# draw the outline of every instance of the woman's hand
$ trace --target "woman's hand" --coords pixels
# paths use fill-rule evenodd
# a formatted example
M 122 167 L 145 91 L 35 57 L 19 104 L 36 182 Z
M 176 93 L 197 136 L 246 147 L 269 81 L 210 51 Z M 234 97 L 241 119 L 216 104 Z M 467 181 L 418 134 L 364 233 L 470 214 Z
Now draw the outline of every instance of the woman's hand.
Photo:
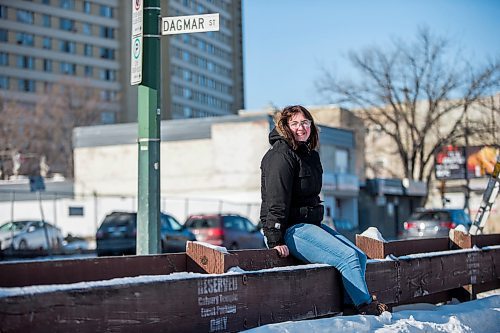
M 285 245 L 277 245 L 279 246 L 275 246 L 273 249 L 277 250 L 280 257 L 287 257 L 289 254 L 289 250 L 287 246 Z

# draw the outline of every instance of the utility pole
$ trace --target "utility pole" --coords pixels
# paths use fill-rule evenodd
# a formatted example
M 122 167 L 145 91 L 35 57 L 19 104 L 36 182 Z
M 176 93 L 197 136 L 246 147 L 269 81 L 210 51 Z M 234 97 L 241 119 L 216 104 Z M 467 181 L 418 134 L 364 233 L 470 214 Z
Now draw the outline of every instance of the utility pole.
M 465 186 L 464 210 L 466 210 L 467 214 L 470 214 L 470 179 L 468 169 L 467 159 L 469 147 L 469 137 L 470 133 L 469 124 L 468 110 L 466 110 L 465 115 L 465 148 L 463 148 L 464 164 L 464 169 L 465 173 L 464 175 L 466 183 Z
M 160 252 L 160 168 L 160 110 L 161 100 L 160 77 L 160 39 L 159 26 L 161 9 L 159 0 L 144 0 L 143 19 L 143 43 L 142 80 L 138 88 L 138 202 L 137 225 L 137 254 L 156 254 Z M 134 5 L 141 1 L 135 0 Z

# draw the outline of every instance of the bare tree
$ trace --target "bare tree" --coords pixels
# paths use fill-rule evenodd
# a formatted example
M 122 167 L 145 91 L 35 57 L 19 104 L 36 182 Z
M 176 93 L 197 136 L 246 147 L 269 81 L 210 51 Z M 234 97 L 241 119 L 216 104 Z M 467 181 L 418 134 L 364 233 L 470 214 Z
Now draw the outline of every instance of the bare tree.
M 40 159 L 44 157 L 52 173 L 60 173 L 71 178 L 73 174 L 73 158 L 72 131 L 74 127 L 96 124 L 100 121 L 101 110 L 99 106 L 100 99 L 97 90 L 69 81 L 57 83 L 47 94 L 40 96 L 35 106 L 21 106 L 16 103 L 1 103 L 0 114 L 0 136 L 5 139 L 0 144 L 0 151 L 19 152 L 25 159 L 25 165 L 22 173 L 27 174 L 32 173 L 32 169 L 38 167 Z M 31 158 L 31 163 L 27 163 L 26 158 Z
M 415 43 L 396 41 L 391 49 L 378 47 L 350 53 L 349 58 L 360 75 L 360 80 L 341 80 L 330 71 L 326 70 L 317 82 L 317 87 L 321 94 L 333 102 L 348 107 L 358 109 L 358 114 L 366 121 L 367 125 L 376 125 L 391 141 L 400 160 L 404 177 L 415 180 L 424 181 L 429 185 L 433 174 L 434 154 L 442 145 L 458 143 L 465 138 L 464 120 L 484 97 L 498 91 L 500 84 L 500 64 L 499 60 L 480 66 L 474 66 L 461 59 L 462 52 L 453 53 L 454 48 L 450 41 L 433 35 L 425 28 L 419 30 Z M 478 132 L 482 129 L 470 123 L 467 128 L 469 134 Z M 483 102 L 483 108 L 489 108 L 490 104 Z
M 33 143 L 31 150 L 45 156 L 52 172 L 58 172 L 71 177 L 73 174 L 73 155 L 72 132 L 75 127 L 97 124 L 100 120 L 101 111 L 99 107 L 99 98 L 97 89 L 89 88 L 70 81 L 63 82 L 53 87 L 51 93 L 41 98 L 36 106 L 35 113 L 34 131 L 35 143 Z

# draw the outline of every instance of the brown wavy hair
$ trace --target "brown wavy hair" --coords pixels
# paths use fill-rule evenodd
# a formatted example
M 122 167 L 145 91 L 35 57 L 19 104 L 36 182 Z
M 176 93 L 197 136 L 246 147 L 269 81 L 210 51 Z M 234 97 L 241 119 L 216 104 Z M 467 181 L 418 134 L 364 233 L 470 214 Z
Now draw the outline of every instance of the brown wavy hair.
M 299 147 L 299 142 L 295 140 L 293 133 L 288 124 L 289 120 L 297 113 L 302 113 L 306 119 L 311 120 L 310 135 L 306 143 L 309 149 L 313 150 L 317 148 L 319 144 L 319 133 L 318 129 L 315 124 L 314 120 L 310 112 L 304 107 L 300 105 L 295 105 L 291 106 L 286 106 L 283 110 L 276 113 L 274 119 L 275 124 L 279 133 L 289 144 L 295 151 Z

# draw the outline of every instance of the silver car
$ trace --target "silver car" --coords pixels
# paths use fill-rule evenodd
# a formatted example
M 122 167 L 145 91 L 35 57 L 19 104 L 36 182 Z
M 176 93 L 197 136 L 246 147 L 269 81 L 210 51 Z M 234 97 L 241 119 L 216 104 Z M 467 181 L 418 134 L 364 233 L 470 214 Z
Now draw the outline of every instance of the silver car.
M 399 238 L 436 237 L 448 237 L 449 230 L 461 225 L 463 225 L 468 230 L 472 222 L 468 214 L 462 209 L 452 209 L 442 208 L 430 209 L 419 209 L 410 216 L 408 220 L 404 222 L 404 229 Z
M 57 249 L 61 247 L 63 240 L 63 236 L 61 230 L 49 223 L 39 220 L 23 220 L 21 221 L 8 222 L 0 226 L 0 248 L 2 251 L 7 249 L 18 250 L 40 250 Z

